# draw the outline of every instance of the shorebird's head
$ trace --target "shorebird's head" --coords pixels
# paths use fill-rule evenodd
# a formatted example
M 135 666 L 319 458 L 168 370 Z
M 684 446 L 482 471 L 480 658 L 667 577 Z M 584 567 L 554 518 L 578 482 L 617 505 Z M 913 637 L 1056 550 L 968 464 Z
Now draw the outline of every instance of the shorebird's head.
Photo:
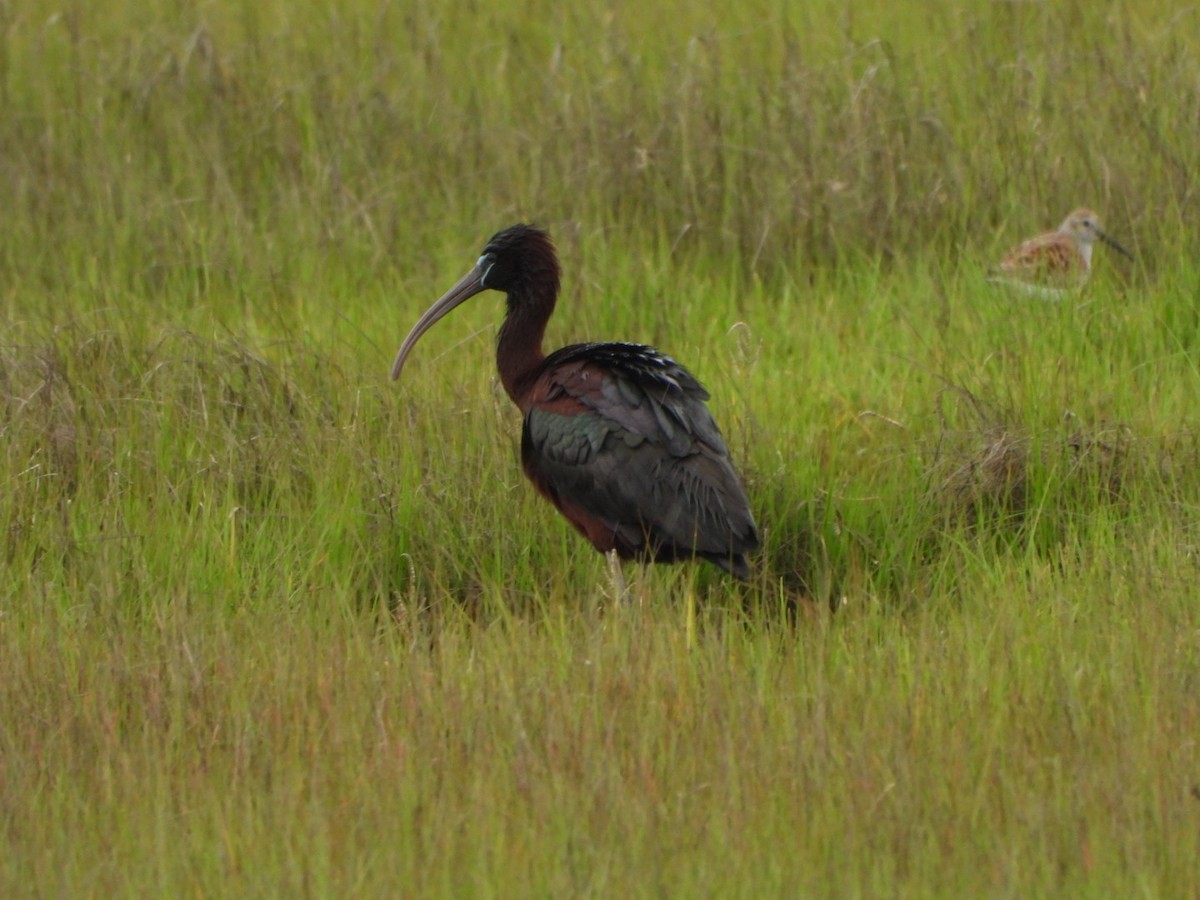
M 1128 257 L 1132 259 L 1132 254 L 1112 238 L 1102 229 L 1098 215 L 1092 210 L 1085 208 L 1080 208 L 1073 211 L 1067 216 L 1059 227 L 1059 232 L 1068 235 L 1080 245 L 1089 245 L 1098 241 L 1102 241 Z

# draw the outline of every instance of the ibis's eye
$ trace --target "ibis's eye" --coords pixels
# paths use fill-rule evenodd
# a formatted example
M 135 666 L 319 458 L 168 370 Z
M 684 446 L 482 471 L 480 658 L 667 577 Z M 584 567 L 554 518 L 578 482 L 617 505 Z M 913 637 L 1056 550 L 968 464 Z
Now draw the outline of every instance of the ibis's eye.
M 479 281 L 481 287 L 486 287 L 486 280 L 491 271 L 494 266 L 494 259 L 491 253 L 485 253 L 477 260 L 476 267 L 482 271 Z

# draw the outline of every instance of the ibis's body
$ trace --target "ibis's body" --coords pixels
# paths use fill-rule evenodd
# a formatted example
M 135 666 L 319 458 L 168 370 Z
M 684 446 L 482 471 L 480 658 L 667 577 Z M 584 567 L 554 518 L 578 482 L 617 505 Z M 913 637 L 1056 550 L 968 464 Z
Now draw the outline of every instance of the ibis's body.
M 722 437 L 705 404 L 709 394 L 683 366 L 649 346 L 621 343 L 590 343 L 567 346 L 546 356 L 541 349 L 544 330 L 556 303 L 561 275 L 554 247 L 545 231 L 519 224 L 494 235 L 475 266 L 420 318 L 399 351 L 391 374 L 397 378 L 411 347 L 435 322 L 467 298 L 489 288 L 507 293 L 507 313 L 497 340 L 497 364 L 504 389 L 523 413 L 522 458 L 524 471 L 538 490 L 600 551 L 628 559 L 668 562 L 695 557 L 707 559 L 742 579 L 750 576 L 745 554 L 759 546 L 755 523 Z

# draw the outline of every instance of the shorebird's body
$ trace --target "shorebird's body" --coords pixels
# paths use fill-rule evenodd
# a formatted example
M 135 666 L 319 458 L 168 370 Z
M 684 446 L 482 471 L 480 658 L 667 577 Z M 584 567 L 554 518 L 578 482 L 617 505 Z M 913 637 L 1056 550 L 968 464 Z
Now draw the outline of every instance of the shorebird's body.
M 1046 297 L 1058 297 L 1085 284 L 1091 272 L 1093 246 L 1099 240 L 1132 258 L 1129 252 L 1102 230 L 1098 216 L 1089 209 L 1081 208 L 1070 213 L 1056 230 L 1030 238 L 1007 253 L 991 273 L 989 280 L 1013 287 L 1023 292 Z

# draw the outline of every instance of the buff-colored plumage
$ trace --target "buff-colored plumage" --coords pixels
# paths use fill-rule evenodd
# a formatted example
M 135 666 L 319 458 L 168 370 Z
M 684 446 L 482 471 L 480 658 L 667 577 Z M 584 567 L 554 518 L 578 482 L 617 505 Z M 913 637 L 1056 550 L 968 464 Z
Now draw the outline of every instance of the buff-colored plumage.
M 1132 255 L 1102 230 L 1098 215 L 1085 207 L 1070 212 L 1056 230 L 1028 239 L 1005 255 L 993 271 L 990 280 L 1016 287 L 1026 292 L 1049 296 L 1059 296 L 1066 291 L 1082 287 L 1091 272 L 1092 247 L 1097 240 L 1103 241 L 1128 257 Z

